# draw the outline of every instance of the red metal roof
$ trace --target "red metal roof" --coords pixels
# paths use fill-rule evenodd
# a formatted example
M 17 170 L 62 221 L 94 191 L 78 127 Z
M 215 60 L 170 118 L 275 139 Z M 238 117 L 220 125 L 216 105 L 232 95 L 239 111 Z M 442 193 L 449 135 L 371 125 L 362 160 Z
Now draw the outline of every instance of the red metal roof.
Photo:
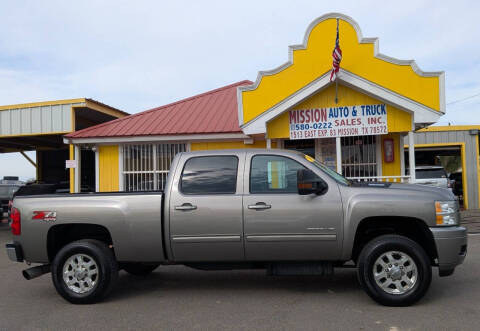
M 107 122 L 68 134 L 66 137 L 73 138 L 114 137 L 160 135 L 227 133 L 242 133 L 238 123 L 237 86 L 254 84 L 250 81 L 245 80 L 166 105 Z

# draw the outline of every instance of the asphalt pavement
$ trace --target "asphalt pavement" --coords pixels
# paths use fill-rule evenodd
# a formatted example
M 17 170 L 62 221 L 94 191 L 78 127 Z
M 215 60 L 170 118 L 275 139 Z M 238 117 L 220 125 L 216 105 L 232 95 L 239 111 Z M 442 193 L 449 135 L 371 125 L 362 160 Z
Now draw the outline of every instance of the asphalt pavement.
M 11 237 L 8 227 L 0 224 L 0 321 L 0 330 L 126 330 L 130 329 L 163 330 L 397 330 L 478 330 L 480 311 L 480 235 L 469 235 L 469 251 L 464 264 L 459 266 L 452 277 L 439 278 L 435 268 L 433 282 L 427 295 L 415 306 L 402 308 L 383 307 L 372 301 L 359 286 L 354 269 L 337 269 L 334 277 L 324 278 L 310 276 L 268 277 L 264 271 L 199 271 L 181 266 L 167 266 L 158 268 L 154 273 L 146 277 L 133 277 L 121 271 L 118 285 L 112 294 L 102 303 L 82 306 L 69 304 L 57 294 L 52 284 L 50 274 L 28 281 L 21 276 L 21 272 L 27 265 L 9 261 L 4 251 L 4 245 Z

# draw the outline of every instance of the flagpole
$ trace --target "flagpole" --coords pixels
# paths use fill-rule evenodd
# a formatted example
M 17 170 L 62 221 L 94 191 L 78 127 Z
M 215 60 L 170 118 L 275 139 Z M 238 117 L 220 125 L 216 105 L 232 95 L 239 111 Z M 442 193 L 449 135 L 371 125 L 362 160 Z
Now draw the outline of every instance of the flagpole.
M 338 101 L 338 76 L 336 73 L 335 78 L 335 102 L 337 105 Z M 336 21 L 337 25 L 337 35 L 338 37 L 339 29 L 339 20 L 337 17 Z
M 336 77 L 335 80 L 335 103 L 338 103 L 338 77 Z

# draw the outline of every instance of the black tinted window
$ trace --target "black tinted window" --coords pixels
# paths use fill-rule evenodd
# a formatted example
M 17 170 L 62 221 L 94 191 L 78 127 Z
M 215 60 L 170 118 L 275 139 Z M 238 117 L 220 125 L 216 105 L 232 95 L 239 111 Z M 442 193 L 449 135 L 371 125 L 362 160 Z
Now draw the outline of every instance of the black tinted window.
M 232 194 L 236 192 L 236 188 L 238 159 L 234 156 L 208 156 L 204 157 L 195 157 L 188 160 L 184 167 L 181 179 L 181 191 L 185 194 Z
M 301 169 L 305 169 L 305 167 L 299 163 L 286 157 L 267 155 L 263 155 L 259 156 L 254 156 L 251 161 L 250 182 L 250 193 L 298 193 L 297 182 L 297 170 Z

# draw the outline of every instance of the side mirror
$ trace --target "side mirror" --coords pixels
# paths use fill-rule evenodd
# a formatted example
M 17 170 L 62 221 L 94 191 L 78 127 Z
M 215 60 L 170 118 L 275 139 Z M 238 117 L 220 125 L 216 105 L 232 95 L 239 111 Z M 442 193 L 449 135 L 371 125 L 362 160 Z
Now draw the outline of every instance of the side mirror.
M 297 171 L 297 186 L 299 195 L 307 195 L 311 194 L 322 195 L 326 193 L 328 189 L 328 185 L 319 177 L 312 171 L 308 169 L 301 169 Z

